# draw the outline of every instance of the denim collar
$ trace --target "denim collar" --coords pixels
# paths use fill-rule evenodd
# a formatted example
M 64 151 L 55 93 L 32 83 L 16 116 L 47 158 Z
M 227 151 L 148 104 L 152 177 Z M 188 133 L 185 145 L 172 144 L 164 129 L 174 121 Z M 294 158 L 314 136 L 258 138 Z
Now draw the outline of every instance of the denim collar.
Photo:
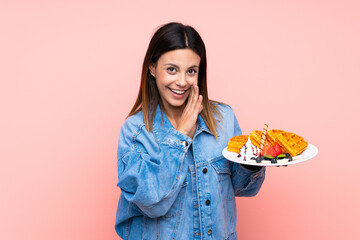
M 168 128 L 174 128 L 173 126 L 164 112 L 162 111 L 161 110 L 159 105 L 157 105 L 156 112 L 153 124 L 153 131 L 160 142 L 161 142 L 167 132 Z M 201 132 L 203 131 L 208 133 L 214 136 L 209 129 L 206 124 L 204 120 L 199 113 L 197 121 L 197 129 L 195 133 L 195 135 L 200 134 L 197 132 Z M 217 135 L 219 136 L 219 131 L 217 131 Z

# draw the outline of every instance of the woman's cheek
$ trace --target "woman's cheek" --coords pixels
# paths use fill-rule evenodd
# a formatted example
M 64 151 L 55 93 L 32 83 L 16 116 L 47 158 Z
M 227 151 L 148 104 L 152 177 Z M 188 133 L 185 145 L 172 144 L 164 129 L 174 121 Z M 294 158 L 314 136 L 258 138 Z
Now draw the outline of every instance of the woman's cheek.
M 191 85 L 196 82 L 197 84 L 198 82 L 198 76 L 194 76 L 190 78 L 188 82 L 189 82 L 190 86 Z
M 160 79 L 164 79 L 165 75 L 166 77 L 166 72 L 162 71 L 159 71 L 157 75 L 158 78 Z

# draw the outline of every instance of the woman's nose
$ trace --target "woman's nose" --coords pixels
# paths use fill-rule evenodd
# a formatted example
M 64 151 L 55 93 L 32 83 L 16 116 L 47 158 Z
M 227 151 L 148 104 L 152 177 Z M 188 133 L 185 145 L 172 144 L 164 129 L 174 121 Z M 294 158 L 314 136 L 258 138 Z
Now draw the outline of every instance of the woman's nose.
M 187 83 L 188 85 L 188 80 L 186 75 L 184 74 L 180 74 L 178 79 L 177 84 L 179 87 L 186 87 Z

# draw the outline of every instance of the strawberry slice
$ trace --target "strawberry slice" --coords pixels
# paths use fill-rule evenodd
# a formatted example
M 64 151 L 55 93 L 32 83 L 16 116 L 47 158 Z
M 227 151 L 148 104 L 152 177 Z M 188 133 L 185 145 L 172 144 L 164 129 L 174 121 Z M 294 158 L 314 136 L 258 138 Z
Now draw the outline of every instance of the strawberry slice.
M 266 142 L 264 145 L 263 150 L 261 156 L 267 155 L 268 154 L 268 150 L 272 147 L 271 144 Z
M 272 147 L 268 149 L 267 154 L 272 156 L 275 157 L 277 156 L 277 153 L 274 146 L 272 146 Z
M 274 147 L 276 155 L 277 156 L 282 153 L 282 151 L 278 143 L 275 143 Z

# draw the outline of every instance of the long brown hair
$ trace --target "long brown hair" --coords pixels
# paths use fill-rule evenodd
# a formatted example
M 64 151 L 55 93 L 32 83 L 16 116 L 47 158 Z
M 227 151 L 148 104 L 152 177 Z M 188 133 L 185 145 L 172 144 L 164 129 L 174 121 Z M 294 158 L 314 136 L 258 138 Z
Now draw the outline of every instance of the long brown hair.
M 128 116 L 127 117 L 131 116 L 142 110 L 145 126 L 148 131 L 152 131 L 153 123 L 155 116 L 157 104 L 162 108 L 162 102 L 157 88 L 155 79 L 150 73 L 149 68 L 150 64 L 156 64 L 161 55 L 171 50 L 189 48 L 199 55 L 201 59 L 199 69 L 198 82 L 199 92 L 203 97 L 202 105 L 204 110 L 200 113 L 211 133 L 217 138 L 217 133 L 216 129 L 219 125 L 215 118 L 216 115 L 221 120 L 222 116 L 217 105 L 222 103 L 208 99 L 206 70 L 207 66 L 206 59 L 206 51 L 204 43 L 199 34 L 193 27 L 176 22 L 172 22 L 161 26 L 154 34 L 149 44 L 143 63 L 141 78 L 141 83 L 137 99 Z

